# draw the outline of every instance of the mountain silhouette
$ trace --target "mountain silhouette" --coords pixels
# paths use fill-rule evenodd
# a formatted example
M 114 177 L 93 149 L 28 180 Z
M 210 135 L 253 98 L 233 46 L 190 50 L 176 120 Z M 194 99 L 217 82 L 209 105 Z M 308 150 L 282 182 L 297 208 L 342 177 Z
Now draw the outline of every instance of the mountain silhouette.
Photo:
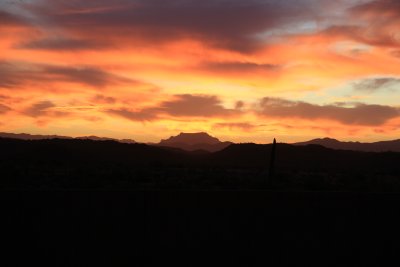
M 181 133 L 176 136 L 171 136 L 170 138 L 163 140 L 158 144 L 159 146 L 179 148 L 188 151 L 192 151 L 201 150 L 210 152 L 214 152 L 219 151 L 227 147 L 233 143 L 229 142 L 222 142 L 217 138 L 211 136 L 207 133 L 203 132 L 197 133 Z
M 134 140 L 130 139 L 117 139 L 105 137 L 100 137 L 92 135 L 90 136 L 73 137 L 56 135 L 35 135 L 23 133 L 18 134 L 12 133 L 10 133 L 0 132 L 0 138 L 8 138 L 26 140 L 34 140 L 55 139 L 77 139 L 101 141 L 114 141 L 124 143 L 133 144 L 131 143 L 136 143 Z
M 88 136 L 76 137 L 75 139 L 91 140 L 100 141 L 120 141 L 117 139 L 105 137 L 92 136 L 94 135 L 90 136 Z
M 28 140 L 0 138 L 0 178 L 0 188 L 33 189 L 158 189 L 166 188 L 173 189 L 261 189 L 268 174 L 273 144 L 232 144 L 221 150 L 213 153 L 202 151 L 187 151 L 174 147 L 153 146 L 142 144 L 126 144 L 111 140 L 99 141 L 84 139 L 54 139 Z M 392 152 L 367 152 L 329 149 L 320 145 L 297 146 L 278 142 L 276 146 L 274 180 L 279 190 L 339 190 L 362 191 L 391 191 L 400 192 L 400 153 Z
M 158 143 L 149 143 L 147 145 L 174 148 L 191 152 L 197 151 L 197 154 L 202 154 L 208 152 L 215 152 L 220 151 L 230 146 L 233 142 L 223 142 L 205 132 L 199 132 L 197 133 L 181 133 L 176 136 L 172 136 L 167 139 L 162 140 Z M 325 137 L 327 138 L 318 138 L 303 142 L 292 143 L 296 146 L 319 145 L 328 148 L 334 149 L 360 151 L 367 152 L 400 152 L 400 139 L 388 141 L 382 141 L 369 143 L 361 142 L 343 142 L 336 139 Z M 57 135 L 38 135 L 23 133 L 12 133 L 0 132 L 0 138 L 6 138 L 28 140 L 61 139 L 82 139 L 98 141 L 112 141 L 129 144 L 133 144 L 138 143 L 134 140 L 130 139 L 118 139 L 106 137 L 100 137 L 92 135 L 89 136 L 73 137 Z
M 386 141 L 375 142 L 371 143 L 353 142 L 342 142 L 338 140 L 330 138 L 325 138 L 321 139 L 314 139 L 309 141 L 303 142 L 294 143 L 294 145 L 301 146 L 313 144 L 316 145 L 320 145 L 329 148 L 334 149 L 349 150 L 369 152 L 388 152 L 386 151 L 400 152 L 400 139 L 396 140 Z
M 52 139 L 56 138 L 63 139 L 72 139 L 72 137 L 56 135 L 35 135 L 24 133 L 17 134 L 13 133 L 10 133 L 0 132 L 0 137 L 3 138 L 10 138 L 26 140 L 33 140 Z

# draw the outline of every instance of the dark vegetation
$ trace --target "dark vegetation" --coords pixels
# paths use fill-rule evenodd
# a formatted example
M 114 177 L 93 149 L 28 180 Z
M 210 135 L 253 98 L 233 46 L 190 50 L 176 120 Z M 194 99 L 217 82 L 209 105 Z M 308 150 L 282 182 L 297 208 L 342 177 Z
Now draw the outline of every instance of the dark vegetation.
M 268 183 L 264 183 L 269 175 L 271 156 L 272 145 L 238 144 L 231 145 L 223 150 L 213 153 L 202 151 L 189 152 L 174 148 L 158 147 L 141 144 L 126 144 L 110 141 L 56 139 L 38 140 L 22 140 L 2 138 L 0 142 L 0 171 L 1 175 L 0 186 L 4 189 L 45 189 L 67 190 L 84 189 L 95 190 L 178 189 L 211 190 L 268 190 L 291 191 L 345 191 L 400 192 L 400 153 L 388 152 L 380 153 L 339 150 L 329 149 L 318 145 L 298 146 L 277 143 L 276 148 L 274 174 Z

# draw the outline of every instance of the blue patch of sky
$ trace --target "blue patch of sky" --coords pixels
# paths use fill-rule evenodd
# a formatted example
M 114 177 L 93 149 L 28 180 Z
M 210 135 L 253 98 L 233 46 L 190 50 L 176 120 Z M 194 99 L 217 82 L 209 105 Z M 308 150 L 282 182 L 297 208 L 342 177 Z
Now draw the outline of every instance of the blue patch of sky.
M 322 90 L 314 91 L 304 92 L 296 96 L 294 100 L 317 104 L 330 104 L 339 102 L 342 103 L 354 103 L 356 102 L 368 104 L 374 104 L 394 106 L 399 106 L 400 92 L 400 83 L 389 83 L 376 90 L 372 91 L 364 90 L 366 91 L 358 90 L 355 88 L 357 84 L 364 82 L 369 79 L 384 77 L 389 77 L 387 76 L 374 76 L 345 82 L 333 87 L 321 89 Z

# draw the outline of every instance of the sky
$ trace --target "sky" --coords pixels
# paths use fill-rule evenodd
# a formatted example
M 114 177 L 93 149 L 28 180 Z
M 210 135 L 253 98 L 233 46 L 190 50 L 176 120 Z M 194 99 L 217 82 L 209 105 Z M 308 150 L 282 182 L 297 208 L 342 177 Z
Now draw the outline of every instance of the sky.
M 295 142 L 321 137 L 330 137 L 348 141 L 372 141 L 398 139 L 400 135 L 400 1 L 396 0 L 171 0 L 98 0 L 94 1 L 64 0 L 0 0 L 0 131 L 4 132 L 77 136 L 93 135 L 116 138 L 129 138 L 141 142 L 155 142 L 181 132 L 206 132 L 224 141 L 268 143 L 274 138 L 283 142 Z

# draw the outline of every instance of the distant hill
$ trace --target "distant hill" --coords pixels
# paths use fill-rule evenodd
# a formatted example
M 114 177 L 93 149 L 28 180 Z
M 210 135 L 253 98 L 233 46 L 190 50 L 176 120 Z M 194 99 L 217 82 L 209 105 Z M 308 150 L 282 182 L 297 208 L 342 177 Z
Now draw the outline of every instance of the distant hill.
M 9 138 L 27 140 L 34 140 L 53 139 L 57 138 L 60 139 L 73 139 L 72 137 L 55 135 L 33 135 L 25 133 L 16 134 L 14 133 L 10 133 L 0 132 L 0 137 L 5 138 Z
M 9 138 L 25 140 L 35 140 L 56 139 L 76 139 L 85 140 L 106 141 L 116 141 L 122 143 L 130 143 L 128 144 L 136 143 L 134 140 L 130 139 L 120 139 L 122 140 L 111 138 L 106 137 L 90 136 L 74 137 L 55 135 L 34 135 L 23 133 L 18 134 L 12 133 L 10 133 L 0 132 L 0 137 L 3 138 Z
M 176 136 L 172 136 L 169 138 L 161 141 L 158 146 L 179 148 L 188 151 L 194 151 L 198 150 L 203 151 L 214 152 L 219 151 L 227 147 L 233 143 L 229 142 L 222 142 L 217 138 L 213 137 L 208 134 L 204 132 L 197 133 L 181 133 Z
M 334 149 L 349 150 L 369 152 L 388 152 L 386 151 L 400 152 L 400 139 L 396 140 L 388 141 L 383 141 L 370 143 L 352 142 L 342 142 L 338 140 L 330 138 L 325 138 L 321 139 L 314 139 L 309 141 L 303 142 L 294 143 L 294 145 L 301 146 L 313 144 L 314 145 L 320 145 L 329 148 Z
M 75 139 L 91 140 L 100 141 L 120 141 L 117 139 L 105 137 L 89 136 L 83 136 L 81 137 L 76 137 Z

